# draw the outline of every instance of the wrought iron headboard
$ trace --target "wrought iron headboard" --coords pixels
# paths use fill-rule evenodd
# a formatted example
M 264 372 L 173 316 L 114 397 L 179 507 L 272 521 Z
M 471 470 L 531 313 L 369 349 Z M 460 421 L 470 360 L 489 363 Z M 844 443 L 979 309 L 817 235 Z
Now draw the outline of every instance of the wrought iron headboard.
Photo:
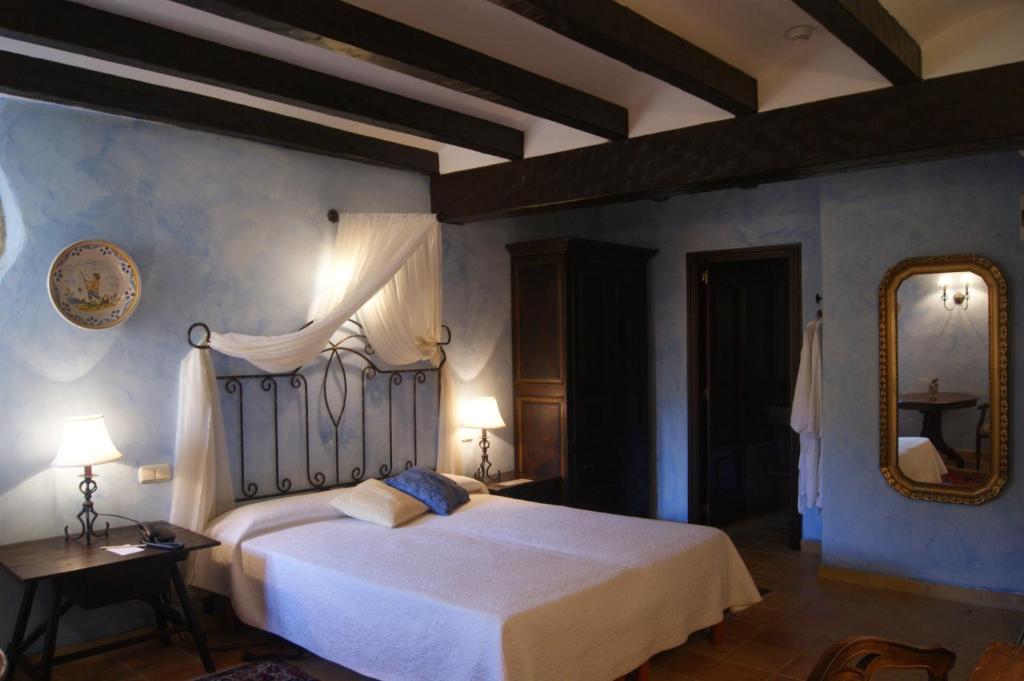
M 420 414 L 420 388 L 432 378 L 436 385 L 436 411 L 440 409 L 440 372 L 447 359 L 444 349 L 451 341 L 451 330 L 444 325 L 445 339 L 439 343 L 442 358 L 437 367 L 417 367 L 402 369 L 384 369 L 371 359 L 375 353 L 364 333 L 354 332 L 330 343 L 321 353 L 325 360 L 319 375 L 321 383 L 318 393 L 333 433 L 333 481 L 321 470 L 316 470 L 311 457 L 310 416 L 309 383 L 301 367 L 287 373 L 250 373 L 217 375 L 217 381 L 223 388 L 223 400 L 234 400 L 237 417 L 236 444 L 240 491 L 235 501 L 250 501 L 351 485 L 368 478 L 367 433 L 367 388 L 378 376 L 387 377 L 387 462 L 380 463 L 372 477 L 385 478 L 395 474 L 395 391 L 408 382 L 411 387 L 412 455 L 404 464 L 404 470 L 419 464 Z M 246 429 L 255 427 L 246 416 L 245 387 L 254 383 L 272 400 L 273 465 L 274 491 L 261 493 L 259 483 L 247 477 Z M 349 471 L 343 470 L 343 422 L 349 402 L 349 373 L 358 372 L 360 384 L 360 408 L 361 454 L 358 464 Z M 278 391 L 279 382 L 298 393 L 302 407 L 299 452 L 294 452 L 292 447 L 282 448 Z M 282 461 L 288 462 L 304 452 L 306 485 L 293 486 L 293 480 L 282 473 Z M 188 328 L 188 342 L 193 348 L 209 349 L 210 330 L 206 324 L 196 323 Z M 340 405 L 334 402 L 328 392 L 332 377 L 340 387 Z M 197 328 L 206 334 L 198 343 L 192 340 Z M 362 325 L 353 319 L 347 322 L 362 331 Z M 226 414 L 231 402 L 223 405 Z

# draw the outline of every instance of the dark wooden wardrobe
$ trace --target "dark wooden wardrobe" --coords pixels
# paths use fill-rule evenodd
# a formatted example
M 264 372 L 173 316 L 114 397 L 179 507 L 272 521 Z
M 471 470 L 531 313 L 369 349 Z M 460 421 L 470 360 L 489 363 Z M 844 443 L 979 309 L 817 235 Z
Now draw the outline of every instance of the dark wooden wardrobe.
M 581 508 L 640 516 L 649 514 L 650 456 L 648 400 L 647 261 L 656 251 L 588 240 L 564 238 L 507 245 L 511 256 L 515 450 L 517 468 L 527 475 L 562 478 L 564 503 Z

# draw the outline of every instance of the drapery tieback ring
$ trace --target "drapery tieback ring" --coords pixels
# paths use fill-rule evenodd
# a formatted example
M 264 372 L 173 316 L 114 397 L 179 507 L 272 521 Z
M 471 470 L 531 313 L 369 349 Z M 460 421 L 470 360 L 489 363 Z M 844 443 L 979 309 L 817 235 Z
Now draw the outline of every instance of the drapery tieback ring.
M 188 342 L 193 348 L 202 349 L 209 349 L 210 347 L 209 343 L 211 338 L 211 332 L 209 327 L 205 323 L 197 322 L 190 326 L 187 333 L 187 338 Z M 205 336 L 201 339 L 199 343 L 194 342 L 192 338 L 194 330 L 200 327 L 204 332 Z

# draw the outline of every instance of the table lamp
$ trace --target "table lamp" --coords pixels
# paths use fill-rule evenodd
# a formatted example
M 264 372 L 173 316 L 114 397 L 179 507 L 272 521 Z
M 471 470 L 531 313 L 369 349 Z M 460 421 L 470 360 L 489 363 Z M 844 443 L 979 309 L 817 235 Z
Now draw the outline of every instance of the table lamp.
M 92 537 L 106 537 L 109 525 L 101 532 L 94 531 L 94 522 L 98 516 L 93 507 L 92 496 L 98 488 L 91 467 L 122 458 L 122 454 L 111 441 L 102 414 L 70 418 L 65 421 L 59 451 L 50 465 L 56 467 L 84 467 L 83 481 L 78 486 L 84 497 L 82 508 L 76 517 L 80 524 L 82 530 L 74 536 L 69 533 L 67 525 L 64 529 L 66 541 L 85 539 L 86 545 L 91 544 Z
M 499 412 L 495 397 L 477 397 L 465 402 L 463 413 L 463 426 L 470 428 L 480 428 L 482 432 L 479 442 L 482 451 L 481 464 L 473 476 L 479 480 L 495 480 L 499 477 L 490 473 L 491 465 L 489 461 L 488 452 L 490 445 L 487 435 L 487 430 L 501 428 L 506 426 Z

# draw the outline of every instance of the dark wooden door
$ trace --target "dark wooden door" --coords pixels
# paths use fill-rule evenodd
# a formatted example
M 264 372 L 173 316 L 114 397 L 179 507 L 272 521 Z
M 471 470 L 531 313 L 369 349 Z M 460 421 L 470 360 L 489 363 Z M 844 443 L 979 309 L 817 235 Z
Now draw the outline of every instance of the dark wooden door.
M 743 381 L 741 355 L 744 345 L 741 332 L 745 307 L 745 291 L 738 281 L 725 276 L 720 267 L 709 266 L 705 273 L 706 302 L 705 319 L 707 353 L 706 357 L 707 373 L 704 394 L 707 440 L 707 521 L 714 524 L 723 524 L 743 516 L 745 512 L 745 452 L 742 391 Z
M 796 465 L 797 452 L 788 421 L 799 346 L 799 250 L 789 254 L 784 246 L 778 249 L 695 254 L 690 257 L 690 327 L 691 519 L 720 526 L 750 515 L 790 508 L 792 512 L 790 546 L 799 546 L 800 517 L 795 515 Z

